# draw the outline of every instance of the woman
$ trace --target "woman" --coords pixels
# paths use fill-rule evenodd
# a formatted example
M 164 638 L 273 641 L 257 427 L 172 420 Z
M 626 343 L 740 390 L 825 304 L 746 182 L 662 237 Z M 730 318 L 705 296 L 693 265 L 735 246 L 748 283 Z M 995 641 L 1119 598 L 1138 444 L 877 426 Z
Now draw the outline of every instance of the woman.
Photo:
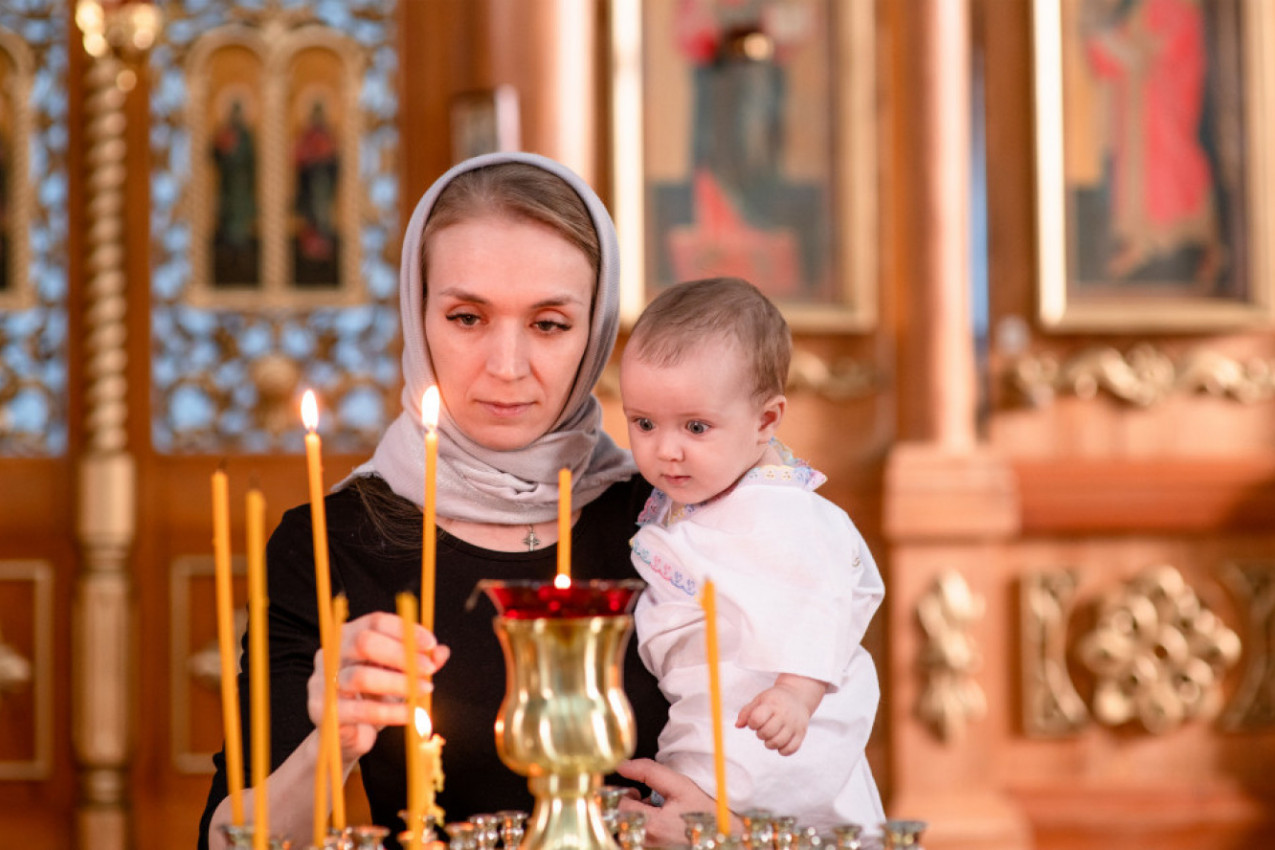
M 463 604 L 479 579 L 548 578 L 556 561 L 557 473 L 563 465 L 573 469 L 573 574 L 581 579 L 630 577 L 628 542 L 649 489 L 636 475 L 630 457 L 602 431 L 599 405 L 591 392 L 613 349 L 618 323 L 618 256 L 613 225 L 602 203 L 581 179 L 556 162 L 528 154 L 494 154 L 465 161 L 440 178 L 421 199 L 407 228 L 400 276 L 405 410 L 387 431 L 371 459 L 326 498 L 333 593 L 347 594 L 351 620 L 342 631 L 338 705 L 341 753 L 346 776 L 358 762 L 375 821 L 399 831 L 405 798 L 403 635 L 394 608 L 396 593 L 419 590 L 424 448 L 419 406 L 424 389 L 436 382 L 444 399 L 439 431 L 436 631 L 439 639 L 417 626 L 421 670 L 434 670 L 433 722 L 447 742 L 443 755 L 446 783 L 439 800 L 449 820 L 531 804 L 525 781 L 497 760 L 492 725 L 506 685 L 503 656 L 492 630 L 489 605 L 466 614 Z M 271 833 L 306 837 L 312 828 L 313 782 L 323 704 L 309 509 L 287 512 L 268 546 L 272 722 Z M 669 801 L 650 820 L 654 840 L 680 840 L 680 810 L 711 810 L 712 802 L 684 779 L 643 758 L 624 766 L 625 775 L 650 785 Z M 631 647 L 624 677 L 638 721 L 638 751 L 652 753 L 668 707 Z M 201 829 L 201 846 L 224 847 L 220 826 L 229 821 L 224 759 L 220 754 Z M 246 653 L 239 687 L 247 718 Z

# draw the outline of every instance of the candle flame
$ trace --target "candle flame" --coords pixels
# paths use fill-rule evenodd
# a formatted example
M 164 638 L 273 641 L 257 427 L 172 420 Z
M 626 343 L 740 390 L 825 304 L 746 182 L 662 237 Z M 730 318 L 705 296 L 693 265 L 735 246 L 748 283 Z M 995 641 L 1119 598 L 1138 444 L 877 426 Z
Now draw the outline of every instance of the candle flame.
M 301 407 L 302 420 L 305 427 L 309 432 L 313 432 L 317 429 L 319 416 L 316 398 L 313 390 L 306 390 L 303 396 Z
M 423 740 L 429 738 L 432 733 L 432 721 L 427 711 L 423 708 L 417 706 L 414 721 L 417 732 Z
M 431 385 L 423 394 L 421 403 L 422 421 L 425 428 L 432 432 L 437 428 L 441 401 L 439 392 L 436 385 Z
M 559 574 L 555 576 L 554 582 L 554 586 L 559 589 L 562 590 L 568 589 L 571 585 L 571 579 L 569 575 L 565 574 Z

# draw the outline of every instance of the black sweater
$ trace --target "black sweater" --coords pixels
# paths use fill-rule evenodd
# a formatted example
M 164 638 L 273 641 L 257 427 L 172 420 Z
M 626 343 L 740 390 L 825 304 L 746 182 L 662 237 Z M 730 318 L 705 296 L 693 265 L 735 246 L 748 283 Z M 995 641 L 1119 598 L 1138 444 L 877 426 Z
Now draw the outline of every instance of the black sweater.
M 450 661 L 436 674 L 432 713 L 435 731 L 447 740 L 443 753 L 445 788 L 438 798 L 449 822 L 504 809 L 530 810 L 532 803 L 525 779 L 506 768 L 496 755 L 493 724 L 505 691 L 505 661 L 491 624 L 495 611 L 484 595 L 471 612 L 464 606 L 479 579 L 551 579 L 556 568 L 556 545 L 532 552 L 499 552 L 482 549 L 439 531 L 437 552 L 435 632 L 451 651 Z M 282 763 L 313 729 L 306 707 L 306 689 L 319 645 L 311 521 L 308 505 L 288 510 L 267 544 L 272 769 Z M 351 620 L 372 611 L 395 611 L 397 592 L 420 592 L 420 548 L 389 547 L 378 534 L 358 493 L 348 489 L 327 496 L 326 505 L 333 593 L 346 593 Z M 581 580 L 633 578 L 628 541 L 636 529 L 635 520 L 651 488 L 637 477 L 617 484 L 584 508 L 572 534 L 572 574 Z M 404 826 L 397 813 L 406 806 L 406 768 L 402 727 L 383 729 L 374 747 L 359 763 L 374 822 L 389 827 L 395 836 Z M 625 685 L 638 723 L 637 756 L 652 756 L 668 710 L 655 680 L 638 659 L 635 640 L 630 639 L 625 666 Z M 224 751 L 214 757 L 215 772 L 200 830 L 200 849 L 207 847 L 209 820 L 227 792 Z M 245 769 L 250 748 L 248 668 L 246 637 L 239 680 Z

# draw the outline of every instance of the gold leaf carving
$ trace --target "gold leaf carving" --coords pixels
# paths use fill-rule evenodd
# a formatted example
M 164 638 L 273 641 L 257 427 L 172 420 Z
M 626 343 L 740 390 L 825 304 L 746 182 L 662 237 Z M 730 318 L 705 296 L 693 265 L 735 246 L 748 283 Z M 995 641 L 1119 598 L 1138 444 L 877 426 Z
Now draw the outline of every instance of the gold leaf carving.
M 1044 737 L 1061 737 L 1085 726 L 1089 719 L 1085 704 L 1073 686 L 1066 665 L 1066 629 L 1077 581 L 1074 571 L 1060 570 L 1025 574 L 1020 585 L 1020 614 L 1022 629 L 1020 652 L 1023 680 L 1023 723 L 1026 734 Z
M 829 363 L 813 353 L 802 349 L 795 349 L 792 356 L 786 392 L 795 393 L 805 391 L 812 392 L 833 401 L 841 401 L 868 396 L 876 392 L 881 383 L 880 375 L 874 365 L 848 357 L 841 357 Z
M 972 592 L 962 575 L 954 570 L 947 570 L 937 578 L 930 589 L 917 603 L 917 615 L 927 639 L 921 658 L 925 682 L 917 707 L 917 714 L 941 740 L 948 741 L 960 735 L 969 721 L 983 717 L 986 712 L 986 697 L 973 676 L 982 660 L 969 628 L 983 617 L 985 606 L 983 598 Z
M 1224 577 L 1246 608 L 1246 661 L 1241 682 L 1220 720 L 1221 727 L 1231 731 L 1250 731 L 1275 727 L 1275 564 L 1228 565 Z
M 1041 407 L 1051 404 L 1059 393 L 1069 393 L 1081 398 L 1092 398 L 1104 391 L 1117 399 L 1142 407 L 1151 407 L 1174 395 L 1203 394 L 1248 403 L 1275 398 L 1275 366 L 1270 362 L 1255 358 L 1245 362 L 1208 349 L 1194 349 L 1176 359 L 1149 343 L 1139 343 L 1125 354 L 1112 347 L 1089 348 L 1061 361 L 1052 354 L 1026 355 L 1015 359 L 1008 369 L 1010 385 L 1031 405 Z
M 1221 706 L 1220 676 L 1240 655 L 1240 638 L 1206 608 L 1176 568 L 1165 565 L 1150 568 L 1102 598 L 1096 626 L 1080 640 L 1078 649 L 1081 661 L 1098 677 L 1090 707 L 1097 720 L 1112 727 L 1136 720 L 1153 734 L 1165 733 L 1194 718 L 1213 716 Z

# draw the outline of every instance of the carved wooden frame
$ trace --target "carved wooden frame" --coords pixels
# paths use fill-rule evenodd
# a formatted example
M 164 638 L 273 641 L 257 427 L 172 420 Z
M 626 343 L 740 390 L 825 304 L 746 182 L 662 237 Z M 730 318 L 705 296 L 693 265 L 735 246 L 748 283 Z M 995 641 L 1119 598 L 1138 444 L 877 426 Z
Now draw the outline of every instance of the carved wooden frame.
M 193 720 L 190 693 L 194 675 L 191 670 L 191 659 L 210 648 L 218 652 L 216 632 L 210 642 L 204 641 L 205 649 L 193 645 L 188 614 L 192 600 L 190 587 L 193 577 L 212 578 L 216 572 L 212 555 L 188 555 L 175 558 L 170 568 L 170 610 L 169 623 L 172 630 L 170 644 L 171 752 L 173 765 L 181 774 L 212 775 L 214 752 L 200 752 L 192 749 L 189 731 Z M 245 580 L 246 566 L 242 555 L 232 557 L 232 580 L 237 587 Z M 241 586 L 236 598 L 243 599 L 244 592 Z M 218 712 L 215 717 L 220 725 L 222 715 Z M 239 636 L 235 636 L 235 647 L 240 645 Z
M 33 633 L 29 636 L 33 652 L 30 660 L 32 688 L 34 735 L 32 758 L 23 760 L 0 760 L 0 781 L 12 780 L 23 781 L 47 779 L 52 769 L 53 733 L 53 568 L 49 562 L 41 560 L 0 560 L 0 584 L 16 582 L 30 583 L 33 587 L 34 609 L 32 613 Z

